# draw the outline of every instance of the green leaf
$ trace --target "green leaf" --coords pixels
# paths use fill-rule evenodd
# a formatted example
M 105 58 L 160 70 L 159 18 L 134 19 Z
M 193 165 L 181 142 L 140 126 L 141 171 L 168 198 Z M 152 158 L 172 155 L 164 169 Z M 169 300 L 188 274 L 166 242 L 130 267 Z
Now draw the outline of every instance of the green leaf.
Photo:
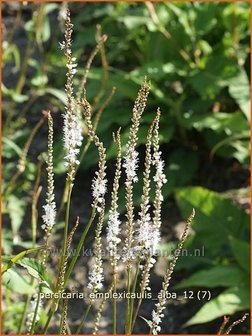
M 226 315 L 231 315 L 239 311 L 249 309 L 250 305 L 250 298 L 248 289 L 241 287 L 235 287 L 226 290 L 219 295 L 215 298 L 211 300 L 202 307 L 186 324 L 187 326 L 197 324 L 205 323 Z
M 205 98 L 209 98 L 213 100 L 223 87 L 230 85 L 230 80 L 234 78 L 239 73 L 239 69 L 236 63 L 232 60 L 228 59 L 226 55 L 224 54 L 224 50 L 219 48 L 212 53 L 208 56 L 205 56 L 206 61 L 206 65 L 202 68 L 193 69 L 190 74 L 188 78 L 188 82 L 198 93 L 201 97 Z M 215 61 L 218 59 L 218 62 Z
M 37 75 L 32 78 L 31 83 L 33 85 L 37 87 L 45 86 L 47 84 L 48 80 L 47 76 L 44 74 L 42 74 L 38 73 Z
M 242 268 L 249 273 L 250 271 L 250 246 L 247 242 L 239 240 L 234 237 L 231 236 L 229 237 L 233 253 L 237 261 Z
M 3 150 L 2 155 L 8 158 L 12 157 L 11 156 L 10 151 L 12 150 L 20 157 L 22 153 L 22 150 L 15 142 L 8 138 L 4 137 L 2 137 L 2 143 L 3 145 L 2 152 Z
M 195 4 L 196 10 L 197 15 L 195 21 L 195 29 L 197 33 L 198 34 L 203 35 L 209 32 L 217 23 L 218 22 L 216 16 L 217 4 L 215 3 L 207 2 L 203 4 L 203 3 L 196 2 Z
M 244 69 L 242 69 L 239 74 L 230 81 L 229 89 L 229 93 L 239 106 L 241 110 L 244 114 L 249 122 L 250 122 L 250 87 L 249 80 Z
M 137 16 L 133 15 L 135 16 L 124 16 L 120 18 L 118 18 L 118 21 L 123 23 L 129 30 L 133 29 L 138 28 L 138 27 L 148 23 L 149 19 L 146 17 L 141 16 Z
M 206 270 L 204 270 L 193 273 L 188 279 L 183 280 L 177 285 L 173 288 L 180 288 L 197 287 L 199 286 L 212 288 L 220 286 L 227 287 L 235 286 L 243 281 L 244 277 L 244 272 L 242 272 L 240 268 L 234 265 L 219 265 Z
M 22 103 L 28 100 L 30 98 L 26 95 L 24 95 L 16 93 L 15 90 L 9 89 L 2 83 L 2 92 L 3 96 L 8 96 L 12 98 L 14 102 L 18 103 Z
M 164 185 L 163 190 L 164 195 L 166 196 L 172 192 L 176 187 L 185 185 L 193 176 L 198 167 L 198 158 L 195 153 L 183 150 L 184 149 L 178 149 L 171 153 L 167 167 L 165 169 L 165 173 L 168 180 L 168 183 Z M 185 166 L 185 161 L 187 163 Z
M 53 294 L 53 292 L 50 287 L 48 283 L 46 281 L 42 281 L 44 282 L 41 282 L 39 286 L 41 293 L 50 294 L 48 293 Z
M 43 42 L 47 42 L 49 40 L 51 32 L 49 20 L 48 16 L 45 16 L 44 19 L 44 21 L 42 25 L 41 34 L 41 41 Z
M 37 260 L 33 258 L 25 258 L 19 261 L 16 263 L 25 268 L 32 277 L 42 280 L 44 280 L 45 276 L 45 267 Z
M 35 292 L 35 291 L 34 287 L 30 284 L 30 277 L 20 275 L 13 269 L 8 269 L 2 276 L 2 282 L 4 286 L 13 291 L 22 294 L 31 294 Z
M 204 129 L 210 129 L 218 133 L 225 131 L 228 135 L 241 132 L 249 128 L 249 125 L 246 119 L 241 112 L 227 113 L 221 112 L 215 113 L 205 113 L 201 115 L 195 114 L 188 116 L 188 114 L 185 114 L 182 120 L 183 126 L 190 128 L 192 127 L 200 131 Z
M 186 188 L 180 188 L 175 191 L 175 196 L 183 217 L 185 217 L 190 211 L 192 207 L 195 208 L 196 216 L 193 224 L 193 228 L 195 231 L 195 238 L 199 243 L 204 245 L 206 250 L 213 256 L 218 256 L 220 252 L 227 253 L 227 246 L 229 245 L 228 236 L 234 236 L 238 238 L 243 239 L 249 229 L 249 216 L 244 210 L 239 208 L 232 203 L 231 200 L 225 198 L 217 193 L 201 187 L 190 187 Z
M 8 200 L 8 210 L 11 220 L 12 231 L 15 238 L 21 225 L 25 214 L 26 207 L 26 203 L 23 199 L 19 198 L 14 195 L 11 195 Z
M 2 228 L 2 249 L 4 254 L 6 254 L 10 255 L 12 251 L 12 244 L 13 244 L 12 240 L 12 236 L 11 231 L 6 228 Z M 3 208 L 2 210 L 2 215 L 3 213 Z M 2 257 L 3 259 L 3 256 Z
M 8 262 L 2 267 L 2 274 L 6 272 L 9 269 L 15 264 L 18 262 L 28 254 L 32 253 L 44 248 L 44 246 L 40 246 L 40 247 L 28 249 L 21 252 L 14 256 L 9 258 Z

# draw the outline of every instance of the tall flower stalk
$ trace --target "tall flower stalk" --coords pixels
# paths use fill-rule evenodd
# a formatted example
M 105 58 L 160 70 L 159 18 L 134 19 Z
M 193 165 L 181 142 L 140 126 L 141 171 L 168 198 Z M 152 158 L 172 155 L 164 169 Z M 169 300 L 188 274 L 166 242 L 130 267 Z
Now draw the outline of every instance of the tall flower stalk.
M 132 250 L 132 246 L 134 239 L 134 215 L 133 192 L 133 185 L 138 179 L 136 171 L 138 167 L 138 153 L 136 150 L 138 135 L 137 135 L 140 123 L 141 117 L 146 105 L 149 92 L 150 88 L 150 83 L 145 79 L 139 91 L 138 96 L 135 102 L 133 110 L 132 123 L 130 130 L 129 138 L 128 142 L 126 146 L 126 154 L 124 160 L 123 167 L 125 168 L 126 178 L 125 186 L 126 192 L 125 200 L 126 202 L 126 216 L 127 220 L 126 225 L 126 237 L 124 251 L 125 259 L 126 263 L 127 283 L 127 292 L 130 293 L 131 279 L 131 264 L 134 257 L 134 251 Z M 125 332 L 129 334 L 130 328 L 130 300 L 128 297 L 127 301 L 126 316 L 126 323 Z
M 106 167 L 106 153 L 103 144 L 95 133 L 94 128 L 92 124 L 91 117 L 91 107 L 87 100 L 83 99 L 81 103 L 85 117 L 89 137 L 95 144 L 98 150 L 99 157 L 98 170 L 95 174 L 92 184 L 92 189 L 93 201 L 92 206 L 99 214 L 95 237 L 95 250 L 94 248 L 95 261 L 92 270 L 89 275 L 89 282 L 88 287 L 94 293 L 103 287 L 102 283 L 104 278 L 103 273 L 102 261 L 101 240 L 101 233 L 104 220 L 105 210 L 105 199 L 104 197 L 107 190 Z
M 142 270 L 142 277 L 140 285 L 140 296 L 133 320 L 130 323 L 132 332 L 142 302 L 142 298 L 146 289 L 150 291 L 149 282 L 150 271 L 156 261 L 154 257 L 160 239 L 161 211 L 161 204 L 163 199 L 162 194 L 162 186 L 166 181 L 163 175 L 158 175 L 158 168 L 160 161 L 153 161 L 153 159 L 159 151 L 159 132 L 160 110 L 158 109 L 156 115 L 148 132 L 146 144 L 145 168 L 143 181 L 144 181 L 143 191 L 141 203 L 141 207 L 138 233 L 137 237 L 138 245 L 141 246 L 141 251 L 137 267 Z M 149 210 L 150 206 L 149 202 L 150 198 L 149 194 L 150 192 L 150 181 L 151 165 L 154 164 L 156 169 L 156 173 L 154 176 L 154 180 L 156 184 L 153 219 L 151 217 Z M 133 303 L 132 301 L 131 317 L 133 313 Z M 140 265 L 141 260 L 143 259 L 144 265 Z M 135 282 L 137 281 L 138 269 L 137 270 Z M 152 157 L 152 144 L 154 153 Z
M 89 139 L 93 142 L 97 148 L 99 157 L 98 169 L 92 182 L 92 193 L 93 199 L 92 208 L 92 212 L 90 220 L 87 226 L 88 230 L 95 217 L 96 213 L 98 213 L 98 219 L 95 236 L 95 246 L 94 250 L 95 260 L 92 269 L 89 274 L 89 280 L 88 287 L 93 295 L 95 293 L 103 287 L 103 281 L 104 277 L 103 273 L 102 258 L 101 234 L 102 228 L 104 222 L 105 210 L 105 194 L 107 190 L 106 167 L 106 151 L 102 143 L 99 138 L 95 132 L 95 129 L 92 123 L 91 116 L 92 115 L 91 106 L 85 97 L 77 102 L 82 107 L 88 132 Z M 82 327 L 86 320 L 88 314 L 92 305 L 93 300 L 91 299 L 89 304 L 84 314 L 80 324 L 76 332 L 79 333 Z M 81 247 L 87 232 L 88 231 L 84 230 L 77 248 Z
M 117 279 L 118 266 L 118 261 L 120 257 L 118 253 L 118 244 L 122 241 L 119 237 L 121 230 L 120 226 L 121 222 L 119 218 L 118 205 L 118 199 L 119 183 L 121 175 L 121 159 L 122 153 L 120 135 L 120 129 L 115 136 L 115 134 L 113 134 L 114 141 L 117 145 L 118 151 L 117 158 L 115 175 L 113 185 L 113 189 L 111 197 L 111 208 L 109 212 L 109 216 L 107 230 L 107 244 L 108 242 L 107 250 L 108 250 L 112 268 L 113 268 L 113 291 L 116 296 Z M 117 302 L 116 297 L 113 300 L 113 332 L 115 336 L 116 334 L 117 307 Z
M 68 170 L 68 177 L 71 182 L 73 182 L 76 166 L 80 163 L 77 157 L 79 153 L 83 138 L 82 135 L 82 122 L 80 116 L 76 111 L 78 111 L 75 100 L 73 92 L 73 78 L 77 71 L 76 69 L 77 67 L 76 58 L 72 56 L 72 39 L 73 25 L 71 22 L 69 9 L 66 12 L 66 19 L 65 23 L 66 27 L 65 32 L 65 39 L 60 45 L 64 52 L 66 59 L 67 74 L 66 75 L 67 79 L 65 87 L 67 98 L 67 104 L 65 108 L 65 113 L 63 114 L 64 122 L 63 128 L 64 140 L 64 145 L 66 154 L 65 157 L 65 164 Z
M 194 218 L 195 214 L 194 208 L 190 216 L 188 217 L 185 228 L 183 232 L 179 243 L 176 251 L 179 252 L 174 254 L 173 258 L 170 263 L 166 271 L 162 285 L 162 289 L 160 291 L 158 295 L 159 300 L 157 304 L 155 305 L 156 307 L 152 312 L 152 321 L 148 321 L 150 328 L 150 333 L 154 335 L 159 334 L 157 333 L 161 331 L 161 327 L 160 325 L 164 316 L 163 311 L 164 311 L 167 299 L 166 293 L 170 284 L 171 277 L 174 271 L 175 266 L 179 257 L 179 253 L 182 249 L 188 234 L 189 230 L 189 228 Z
M 60 273 L 64 263 L 64 259 L 66 256 L 67 240 L 69 221 L 71 194 L 75 175 L 76 167 L 79 163 L 78 156 L 83 139 L 82 134 L 82 122 L 80 116 L 77 112 L 76 103 L 73 92 L 73 79 L 77 69 L 76 58 L 72 56 L 72 39 L 73 25 L 70 16 L 70 11 L 66 9 L 65 30 L 65 40 L 59 45 L 64 52 L 66 60 L 66 65 L 67 69 L 65 90 L 67 97 L 67 102 L 63 116 L 64 120 L 63 131 L 64 146 L 66 154 L 65 157 L 65 165 L 67 169 L 67 203 L 65 217 L 64 235 L 63 239 L 62 254 L 60 264 Z
M 55 224 L 56 214 L 56 207 L 54 189 L 53 157 L 53 119 L 51 115 L 50 111 L 46 112 L 46 116 L 48 120 L 48 147 L 47 170 L 47 194 L 46 203 L 43 207 L 44 213 L 42 216 L 43 223 L 41 227 L 45 232 L 45 238 L 44 236 L 45 243 L 45 247 L 42 253 L 42 263 L 45 267 L 47 259 L 48 244 L 52 229 Z M 42 302 L 40 296 L 40 288 L 39 293 L 33 297 L 31 304 L 31 311 L 27 317 L 28 334 L 32 334 L 35 328 L 36 323 L 40 320 L 40 314 L 42 307 Z
M 44 251 L 43 260 L 43 264 L 45 265 L 47 257 L 47 253 L 48 241 L 51 234 L 52 229 L 55 224 L 56 218 L 56 207 L 54 189 L 54 184 L 53 161 L 53 119 L 49 110 L 47 115 L 48 119 L 48 148 L 47 171 L 47 196 L 46 203 L 43 207 L 44 211 L 44 215 L 42 216 L 43 222 L 42 229 L 45 230 L 46 235 L 45 236 L 45 245 L 46 247 Z

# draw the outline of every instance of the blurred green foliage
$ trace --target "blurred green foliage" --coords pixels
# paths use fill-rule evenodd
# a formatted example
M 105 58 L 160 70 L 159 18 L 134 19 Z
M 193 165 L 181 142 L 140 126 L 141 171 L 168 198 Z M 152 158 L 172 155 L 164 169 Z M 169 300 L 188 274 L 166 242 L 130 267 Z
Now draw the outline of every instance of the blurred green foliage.
M 97 104 L 98 110 L 115 85 L 117 91 L 111 102 L 102 115 L 98 127 L 98 132 L 108 149 L 108 158 L 113 159 L 116 153 L 112 141 L 112 132 L 122 126 L 123 149 L 128 135 L 132 107 L 139 85 L 146 75 L 151 79 L 152 89 L 147 110 L 143 116 L 139 139 L 139 152 L 144 150 L 145 135 L 158 105 L 162 112 L 160 133 L 168 183 L 164 191 L 164 197 L 173 197 L 183 216 L 187 217 L 192 206 L 196 208 L 195 234 L 187 241 L 187 247 L 191 249 L 204 245 L 207 255 L 203 258 L 181 258 L 178 267 L 188 269 L 189 277 L 180 283 L 177 287 L 223 287 L 221 294 L 202 307 L 188 324 L 202 323 L 220 316 L 248 308 L 249 303 L 243 297 L 248 297 L 248 266 L 249 262 L 248 245 L 249 217 L 241 207 L 236 205 L 224 196 L 217 193 L 234 187 L 239 188 L 248 186 L 248 180 L 243 179 L 241 184 L 235 170 L 237 166 L 242 173 L 248 170 L 250 151 L 250 85 L 248 77 L 250 68 L 249 58 L 250 50 L 250 4 L 246 2 L 173 2 L 147 3 L 69 3 L 74 25 L 73 53 L 78 59 L 79 68 L 76 79 L 77 88 L 88 57 L 97 42 L 97 24 L 101 25 L 102 32 L 109 37 L 105 45 L 108 66 L 105 70 L 99 55 L 95 60 L 88 75 L 87 96 L 92 103 L 97 102 L 97 95 L 103 84 L 103 93 Z M 3 12 L 4 25 L 2 50 L 3 72 L 2 94 L 3 98 L 3 127 L 2 154 L 5 161 L 3 169 L 3 211 L 11 223 L 13 239 L 7 229 L 3 228 L 3 248 L 5 254 L 11 254 L 16 243 L 29 248 L 29 242 L 22 242 L 18 236 L 31 196 L 31 191 L 37 172 L 36 154 L 46 150 L 46 141 L 34 151 L 29 150 L 25 160 L 24 170 L 12 187 L 12 196 L 9 195 L 9 184 L 17 168 L 16 164 L 22 157 L 23 150 L 32 128 L 40 118 L 41 109 L 50 109 L 56 115 L 63 112 L 65 99 L 65 61 L 57 43 L 63 39 L 63 20 L 61 14 L 65 3 L 41 3 L 20 4 L 13 8 L 6 3 Z M 58 131 L 61 125 L 58 117 L 56 133 L 59 141 L 55 144 L 55 171 L 58 176 L 64 172 L 61 136 Z M 97 156 L 91 145 L 81 166 L 83 171 L 97 164 Z M 211 174 L 215 174 L 214 166 L 218 173 L 217 183 L 213 184 Z M 139 204 L 141 188 L 139 183 L 135 201 Z M 104 80 L 104 71 L 107 71 L 108 80 Z M 20 288 L 27 291 L 24 283 Z M 232 178 L 239 180 L 230 184 Z
M 188 323 L 188 325 L 202 323 L 209 321 L 221 316 L 230 315 L 238 311 L 249 309 L 250 305 L 250 285 L 249 281 L 250 275 L 249 215 L 243 210 L 232 204 L 232 202 L 217 193 L 201 187 L 176 189 L 175 197 L 184 217 L 193 206 L 197 214 L 193 227 L 195 234 L 186 242 L 187 246 L 190 251 L 196 250 L 200 246 L 204 246 L 204 255 L 192 258 L 189 263 L 187 258 L 181 258 L 178 267 L 186 268 L 190 267 L 191 276 L 177 285 L 176 288 L 186 288 L 203 287 L 212 288 L 219 287 L 223 289 L 221 293 L 203 306 L 200 310 Z

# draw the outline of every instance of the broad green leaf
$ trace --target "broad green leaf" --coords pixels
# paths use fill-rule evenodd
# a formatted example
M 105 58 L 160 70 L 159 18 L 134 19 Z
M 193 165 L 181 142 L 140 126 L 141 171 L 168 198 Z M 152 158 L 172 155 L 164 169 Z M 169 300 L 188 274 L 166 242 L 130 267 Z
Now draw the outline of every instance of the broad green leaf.
M 183 217 L 186 217 L 192 207 L 196 209 L 196 216 L 193 223 L 193 227 L 197 241 L 204 245 L 209 257 L 209 253 L 217 257 L 221 250 L 224 255 L 228 252 L 226 248 L 229 244 L 227 237 L 230 235 L 242 239 L 249 229 L 249 216 L 244 210 L 239 208 L 232 203 L 231 200 L 225 198 L 217 193 L 201 187 L 190 187 L 186 188 L 180 188 L 175 191 L 175 196 Z
M 2 155 L 9 158 L 11 157 L 11 154 L 9 153 L 12 149 L 18 156 L 21 156 L 22 152 L 22 150 L 15 142 L 10 139 L 6 137 L 2 137 L 3 148 L 2 149 Z
M 35 291 L 34 287 L 30 284 L 30 277 L 21 275 L 16 272 L 16 270 L 12 269 L 8 269 L 2 276 L 2 280 L 3 286 L 4 286 L 13 291 L 22 294 L 31 294 L 35 292 Z
M 47 42 L 49 40 L 51 32 L 49 20 L 48 16 L 45 16 L 44 19 L 41 29 L 41 34 L 40 38 L 42 42 Z
M 53 292 L 50 287 L 48 283 L 46 281 L 42 281 L 39 286 L 41 293 L 50 294 L 48 293 L 52 294 Z
M 184 149 L 178 149 L 170 154 L 168 163 L 166 165 L 165 172 L 168 182 L 164 185 L 163 190 L 165 196 L 171 193 L 176 187 L 185 185 L 191 179 L 198 167 L 198 158 L 195 153 L 183 150 Z M 165 158 L 165 153 L 163 153 L 163 157 Z M 185 166 L 185 161 L 187 163 Z
M 44 248 L 44 246 L 40 246 L 42 247 L 33 248 L 25 250 L 12 257 L 10 257 L 8 261 L 2 268 L 2 274 L 4 273 L 15 264 L 25 257 L 26 255 L 37 251 Z
M 194 23 L 197 34 L 204 35 L 210 31 L 216 25 L 218 21 L 216 16 L 217 4 L 215 3 L 207 2 L 203 4 L 199 2 L 195 2 L 195 7 L 197 15 L 195 19 L 195 23 Z
M 2 249 L 4 254 L 9 255 L 10 255 L 12 251 L 12 247 L 13 243 L 12 240 L 12 236 L 11 231 L 6 228 L 2 228 Z M 3 254 L 2 256 L 2 262 L 3 260 Z M 2 215 L 3 213 L 3 208 L 2 210 Z
M 212 288 L 220 286 L 227 287 L 234 286 L 241 283 L 244 279 L 244 272 L 238 267 L 234 265 L 218 265 L 206 270 L 199 271 L 194 273 L 188 278 L 182 281 L 177 285 L 173 288 L 176 288 L 201 287 L 199 286 Z
M 246 117 L 249 122 L 250 122 L 250 103 L 251 105 L 250 98 L 250 85 L 249 80 L 246 74 L 245 70 L 241 70 L 239 74 L 230 81 L 229 90 L 230 95 L 233 97 Z
M 18 103 L 22 103 L 28 100 L 30 98 L 26 95 L 23 95 L 15 92 L 15 90 L 9 89 L 2 83 L 2 92 L 3 96 L 8 96 L 12 98 L 14 102 Z
M 228 136 L 216 143 L 215 145 L 211 146 L 211 149 L 210 156 L 213 157 L 217 151 L 219 155 L 221 155 L 225 157 L 234 157 L 240 162 L 244 164 L 248 164 L 250 156 L 250 142 L 249 144 L 250 136 L 250 131 L 248 130 L 242 130 L 238 133 L 234 133 L 234 135 Z
M 213 100 L 223 87 L 225 87 L 229 85 L 231 79 L 233 79 L 239 73 L 239 69 L 236 63 L 232 60 L 228 59 L 224 53 L 224 49 L 219 49 L 207 56 L 205 56 L 206 64 L 203 69 L 199 68 L 192 70 L 190 75 L 188 78 L 188 82 L 198 93 L 201 97 L 206 98 Z M 215 60 L 218 59 L 218 62 Z
M 250 299 L 249 293 L 247 289 L 243 287 L 233 287 L 235 288 L 230 288 L 223 292 L 215 298 L 206 303 L 186 324 L 187 326 L 197 324 L 205 323 L 226 315 L 231 315 L 239 311 L 249 309 L 250 305 Z
M 15 238 L 21 225 L 25 214 L 26 206 L 26 202 L 21 198 L 16 197 L 15 195 L 11 195 L 8 199 L 8 210 L 11 220 L 12 231 Z
M 37 260 L 33 258 L 24 258 L 21 260 L 17 261 L 17 264 L 25 268 L 32 277 L 42 280 L 44 280 L 45 276 L 45 268 L 40 261 Z
M 248 242 L 236 239 L 236 238 L 231 236 L 229 237 L 233 253 L 237 261 L 243 269 L 249 273 L 250 271 L 250 246 Z
M 201 115 L 195 114 L 189 116 L 186 114 L 182 120 L 183 125 L 188 128 L 192 127 L 200 131 L 207 128 L 212 130 L 218 133 L 224 132 L 225 131 L 228 135 L 241 132 L 247 129 L 249 129 L 249 125 L 246 119 L 241 112 L 227 113 L 221 112 L 216 113 L 206 113 Z
M 135 16 L 124 16 L 120 18 L 118 18 L 118 21 L 124 23 L 127 28 L 130 29 L 134 29 L 140 27 L 138 26 L 143 26 L 143 25 L 148 23 L 149 19 L 146 17 L 141 16 L 137 16 L 133 15 Z

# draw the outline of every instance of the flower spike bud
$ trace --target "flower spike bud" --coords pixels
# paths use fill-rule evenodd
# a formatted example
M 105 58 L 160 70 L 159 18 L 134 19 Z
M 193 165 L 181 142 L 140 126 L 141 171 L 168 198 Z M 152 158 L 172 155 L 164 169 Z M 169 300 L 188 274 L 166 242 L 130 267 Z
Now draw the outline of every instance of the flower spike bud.
M 50 112 L 49 111 L 47 115 L 48 121 L 48 148 L 47 171 L 47 193 L 46 204 L 43 206 L 44 210 L 44 215 L 42 216 L 43 222 L 42 229 L 46 230 L 47 236 L 50 234 L 51 230 L 55 223 L 56 215 L 56 204 L 54 200 L 55 199 L 54 190 L 54 185 L 53 162 L 53 119 Z
M 66 82 L 65 89 L 67 96 L 67 103 L 65 107 L 65 112 L 63 115 L 64 122 L 63 127 L 63 133 L 64 145 L 66 154 L 65 159 L 66 160 L 65 165 L 68 170 L 68 177 L 71 182 L 73 182 L 75 173 L 76 165 L 80 164 L 77 158 L 79 153 L 83 138 L 82 133 L 82 122 L 80 114 L 78 112 L 73 94 L 73 79 L 76 72 L 77 65 L 75 57 L 72 57 L 72 40 L 71 40 L 73 24 L 71 22 L 70 15 L 70 11 L 68 10 L 66 11 L 65 30 L 65 40 L 60 44 L 60 48 L 65 51 L 64 52 L 66 59 L 67 74 L 66 75 L 67 79 Z
M 158 295 L 159 301 L 155 306 L 156 306 L 152 313 L 152 320 L 150 324 L 151 329 L 150 332 L 154 335 L 158 334 L 161 330 L 160 324 L 164 316 L 163 312 L 165 308 L 166 302 L 166 293 L 170 284 L 170 280 L 178 259 L 179 257 L 179 253 L 176 253 L 171 261 L 166 271 L 162 285 L 162 289 L 160 291 Z M 189 228 L 195 216 L 195 210 L 193 209 L 191 214 L 188 218 L 183 232 L 179 243 L 177 249 L 178 252 L 180 252 L 182 249 L 189 232 Z
M 107 249 L 109 253 L 111 260 L 111 264 L 116 270 L 117 262 L 119 256 L 117 250 L 117 246 L 121 240 L 119 236 L 121 230 L 120 227 L 121 222 L 119 219 L 119 214 L 117 210 L 118 206 L 118 198 L 119 182 L 121 175 L 121 147 L 120 132 L 120 128 L 115 136 L 113 133 L 114 142 L 117 144 L 118 150 L 116 166 L 115 176 L 113 184 L 113 189 L 111 199 L 111 208 L 109 212 L 109 217 L 107 231 L 107 239 L 108 245 Z
M 140 123 L 141 117 L 146 105 L 149 92 L 150 88 L 150 83 L 145 79 L 138 93 L 138 95 L 133 108 L 132 123 L 130 130 L 129 138 L 126 147 L 126 154 L 124 160 L 123 167 L 125 168 L 126 176 L 126 180 L 125 184 L 126 188 L 126 215 L 127 219 L 126 228 L 126 238 L 124 250 L 126 256 L 131 255 L 130 251 L 134 240 L 133 238 L 134 234 L 134 216 L 133 193 L 133 183 L 137 182 L 138 178 L 136 172 L 138 165 L 138 153 L 136 149 L 138 137 L 137 135 Z

